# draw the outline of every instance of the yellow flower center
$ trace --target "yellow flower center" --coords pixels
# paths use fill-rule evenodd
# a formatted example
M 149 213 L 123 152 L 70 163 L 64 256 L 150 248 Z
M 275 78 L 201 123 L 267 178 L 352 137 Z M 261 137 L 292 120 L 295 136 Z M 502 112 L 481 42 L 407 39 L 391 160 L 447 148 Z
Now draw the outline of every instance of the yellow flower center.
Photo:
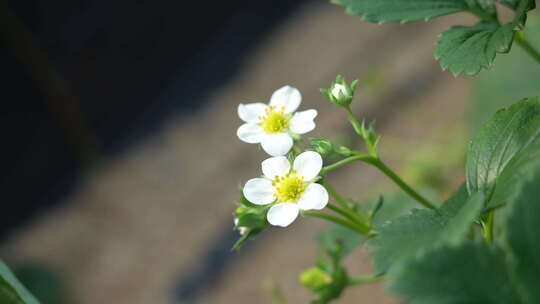
M 286 174 L 281 177 L 276 176 L 273 184 L 277 190 L 274 194 L 278 202 L 295 202 L 299 200 L 307 185 L 303 182 L 303 177 L 296 176 L 296 172 L 294 171 L 290 174 Z
M 269 106 L 266 110 L 265 116 L 259 117 L 261 121 L 261 125 L 264 131 L 269 134 L 280 133 L 288 129 L 289 125 L 289 121 L 292 115 L 284 113 L 285 107 L 282 107 L 279 111 L 273 106 Z

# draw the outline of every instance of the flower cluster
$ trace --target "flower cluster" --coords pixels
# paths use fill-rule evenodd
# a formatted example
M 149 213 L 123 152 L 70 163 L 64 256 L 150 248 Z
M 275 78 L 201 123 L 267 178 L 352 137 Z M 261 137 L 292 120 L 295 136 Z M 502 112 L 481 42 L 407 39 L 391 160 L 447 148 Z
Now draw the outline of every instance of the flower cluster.
M 290 160 L 286 155 L 291 151 L 295 142 L 300 140 L 300 135 L 312 131 L 315 127 L 314 119 L 317 115 L 317 111 L 313 109 L 296 112 L 301 102 L 301 94 L 297 89 L 290 86 L 284 86 L 273 93 L 268 105 L 261 103 L 240 104 L 238 108 L 238 115 L 245 123 L 238 128 L 237 135 L 241 141 L 253 144 L 260 144 L 265 152 L 272 156 L 261 163 L 263 177 L 250 179 L 243 188 L 243 195 L 251 203 L 258 206 L 268 206 L 266 215 L 266 219 L 271 225 L 285 227 L 291 224 L 298 216 L 301 210 L 321 210 L 328 204 L 328 192 L 322 185 L 316 183 L 323 164 L 322 155 L 313 151 L 308 151 L 301 153 L 295 158 Z M 243 232 L 250 228 L 243 227 Z

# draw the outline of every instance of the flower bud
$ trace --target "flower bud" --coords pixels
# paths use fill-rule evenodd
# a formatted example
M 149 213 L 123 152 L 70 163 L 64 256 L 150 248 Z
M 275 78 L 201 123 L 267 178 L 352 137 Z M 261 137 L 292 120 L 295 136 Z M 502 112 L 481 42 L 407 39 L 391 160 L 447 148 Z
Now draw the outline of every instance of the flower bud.
M 238 240 L 233 246 L 233 250 L 239 250 L 248 240 L 252 239 L 268 228 L 268 223 L 266 217 L 267 208 L 249 203 L 242 195 L 238 206 L 234 213 L 234 229 L 238 230 L 241 237 Z
M 322 157 L 328 156 L 334 152 L 334 148 L 332 143 L 328 140 L 320 138 L 310 138 L 309 140 L 312 146 L 313 146 L 313 150 L 319 153 Z
M 348 106 L 352 102 L 358 81 L 356 80 L 349 85 L 342 76 L 337 76 L 335 82 L 334 81 L 329 89 L 321 89 L 321 92 L 333 103 L 339 106 Z
M 332 280 L 331 276 L 320 269 L 316 267 L 314 267 L 305 271 L 300 274 L 299 279 L 300 283 L 306 287 L 314 291 L 320 290 L 329 284 Z

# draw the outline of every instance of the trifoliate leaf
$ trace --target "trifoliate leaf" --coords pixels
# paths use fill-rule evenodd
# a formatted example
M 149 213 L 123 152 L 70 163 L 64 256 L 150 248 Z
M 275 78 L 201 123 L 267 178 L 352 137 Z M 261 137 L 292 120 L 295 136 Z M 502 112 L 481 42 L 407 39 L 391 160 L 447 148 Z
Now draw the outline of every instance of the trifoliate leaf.
M 504 252 L 496 247 L 491 247 L 484 242 L 479 243 L 467 242 L 458 247 L 440 247 L 428 252 L 422 256 L 404 263 L 392 271 L 390 278 L 390 290 L 396 294 L 403 297 L 410 304 L 458 304 L 489 303 L 494 304 L 521 303 L 506 269 Z
M 421 209 L 413 209 L 411 214 L 394 219 L 377 229 L 377 236 L 368 243 L 368 247 L 375 247 L 373 254 L 376 275 L 380 275 L 388 271 L 391 267 L 428 249 L 445 244 L 455 244 L 462 240 L 469 231 L 472 223 L 476 219 L 483 207 L 484 197 L 482 193 L 478 193 L 468 198 L 463 186 L 456 194 L 445 203 L 441 209 L 437 210 Z
M 21 284 L 9 269 L 1 260 L 0 262 L 0 303 L 19 304 L 39 304 L 38 300 Z
M 520 188 L 519 193 L 512 202 L 511 211 L 506 223 L 506 242 L 512 253 L 512 267 L 515 279 L 521 286 L 521 293 L 525 299 L 525 303 L 540 303 L 540 290 L 538 287 L 540 283 L 540 246 L 538 234 L 538 226 L 540 222 L 540 171 L 537 170 L 531 178 L 526 180 Z
M 540 134 L 540 98 L 532 98 L 523 100 L 505 109 L 499 110 L 479 131 L 470 144 L 466 163 L 467 186 L 469 193 L 484 191 L 487 198 L 490 198 L 497 180 L 505 168 L 516 156 L 521 151 L 537 141 Z M 513 172 L 527 171 L 527 164 L 526 160 L 531 152 L 528 152 L 518 159 L 514 160 L 511 167 L 505 175 L 505 184 L 512 188 L 513 180 L 520 177 Z M 495 207 L 504 203 L 500 200 L 491 199 L 487 207 Z
M 492 65 L 497 53 L 508 53 L 511 47 L 513 41 L 515 24 L 511 23 L 501 26 L 494 22 L 481 22 L 473 26 L 454 26 L 442 33 L 435 54 L 435 58 L 438 59 L 443 70 L 449 69 L 454 75 L 458 75 L 462 73 L 469 75 L 475 75 L 483 68 L 488 68 Z
M 408 22 L 418 20 L 427 20 L 444 15 L 465 11 L 481 11 L 485 14 L 492 16 L 496 12 L 493 0 L 333 0 L 334 3 L 340 4 L 345 6 L 348 13 L 361 16 L 367 21 L 380 23 L 395 22 Z

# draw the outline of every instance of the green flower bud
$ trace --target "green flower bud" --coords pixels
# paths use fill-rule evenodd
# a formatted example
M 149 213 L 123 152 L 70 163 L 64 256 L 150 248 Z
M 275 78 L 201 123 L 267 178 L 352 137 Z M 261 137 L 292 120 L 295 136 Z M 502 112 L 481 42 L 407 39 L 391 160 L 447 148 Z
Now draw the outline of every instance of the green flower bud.
M 317 267 L 313 267 L 305 271 L 300 274 L 299 279 L 300 283 L 306 287 L 314 291 L 320 290 L 332 282 L 332 277 Z
M 341 146 L 336 149 L 336 153 L 337 153 L 343 156 L 347 157 L 352 155 L 353 153 L 353 151 L 347 147 L 343 146 Z
M 353 81 L 349 86 L 346 81 L 342 76 L 337 76 L 335 82 L 333 82 L 330 88 L 326 89 L 321 89 L 321 92 L 333 103 L 337 105 L 342 107 L 347 106 L 352 102 L 354 95 L 358 82 L 357 80 Z
M 319 138 L 310 138 L 309 140 L 312 146 L 313 146 L 313 150 L 317 152 L 322 156 L 328 156 L 334 152 L 333 144 L 328 140 Z

